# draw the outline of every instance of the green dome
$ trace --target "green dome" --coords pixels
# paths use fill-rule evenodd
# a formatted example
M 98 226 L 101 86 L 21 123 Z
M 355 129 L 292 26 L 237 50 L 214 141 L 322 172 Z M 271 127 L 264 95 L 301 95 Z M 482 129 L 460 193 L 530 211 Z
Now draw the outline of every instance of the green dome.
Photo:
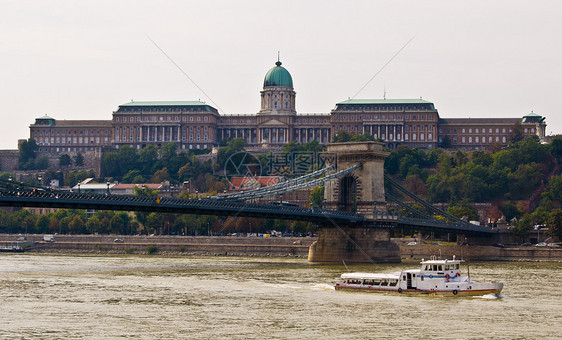
M 283 67 L 281 67 L 281 62 L 277 60 L 276 66 L 270 69 L 267 73 L 264 80 L 264 87 L 273 86 L 277 86 L 288 87 L 293 88 L 292 78 L 289 72 Z

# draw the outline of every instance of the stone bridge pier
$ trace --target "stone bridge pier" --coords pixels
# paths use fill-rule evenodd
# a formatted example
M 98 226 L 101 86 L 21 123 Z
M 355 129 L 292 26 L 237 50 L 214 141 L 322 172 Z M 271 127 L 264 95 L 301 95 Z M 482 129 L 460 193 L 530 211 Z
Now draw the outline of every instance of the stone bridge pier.
M 333 210 L 355 212 L 362 214 L 369 220 L 375 222 L 375 211 L 382 212 L 386 211 L 386 202 L 384 188 L 384 161 L 389 153 L 382 150 L 383 143 L 375 142 L 353 142 L 349 143 L 336 143 L 328 144 L 327 151 L 323 154 L 327 166 L 336 165 L 335 172 L 350 168 L 360 163 L 362 167 L 354 172 L 335 180 L 329 182 L 325 185 L 324 194 L 325 208 Z M 319 240 L 310 246 L 308 261 L 313 262 L 341 262 L 342 260 L 352 262 L 400 262 L 400 254 L 399 247 L 390 241 L 390 233 L 388 229 L 370 227 L 366 225 L 348 226 L 340 226 L 329 222 L 323 227 L 319 229 Z

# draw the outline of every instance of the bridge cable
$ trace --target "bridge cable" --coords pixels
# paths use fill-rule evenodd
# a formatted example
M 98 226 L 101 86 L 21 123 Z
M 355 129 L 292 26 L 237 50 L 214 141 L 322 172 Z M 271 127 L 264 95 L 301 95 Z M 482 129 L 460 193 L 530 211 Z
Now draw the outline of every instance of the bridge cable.
M 467 224 L 467 222 L 434 206 L 430 203 L 422 199 L 409 191 L 389 176 L 385 174 L 384 179 L 388 181 L 390 184 L 399 189 L 407 195 L 425 207 L 445 217 L 462 224 Z
M 217 196 L 217 199 L 223 199 L 238 198 L 241 196 L 250 195 L 252 194 L 288 186 L 292 186 L 299 183 L 299 182 L 309 180 L 307 179 L 318 177 L 331 170 L 335 168 L 333 164 L 332 166 L 318 170 L 309 174 L 293 179 L 265 187 L 250 190 L 239 193 L 234 193 L 225 195 Z
M 342 170 L 336 173 L 317 179 L 304 183 L 294 185 L 289 187 L 281 188 L 274 190 L 263 190 L 257 193 L 250 193 L 238 196 L 237 198 L 242 199 L 254 199 L 268 197 L 272 196 L 302 189 L 319 185 L 331 180 L 337 178 L 344 176 L 362 167 L 361 163 L 350 168 Z M 269 187 L 264 187 L 266 189 Z

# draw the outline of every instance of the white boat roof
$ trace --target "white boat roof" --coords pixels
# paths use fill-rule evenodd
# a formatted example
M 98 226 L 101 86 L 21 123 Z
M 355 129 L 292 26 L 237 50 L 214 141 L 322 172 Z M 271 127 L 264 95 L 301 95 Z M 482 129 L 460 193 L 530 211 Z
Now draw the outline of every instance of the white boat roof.
M 427 260 L 422 259 L 421 264 L 459 264 L 464 261 L 453 258 L 452 260 L 450 259 L 439 260 L 437 259 L 431 258 L 433 259 Z
M 342 280 L 343 279 L 399 279 L 400 274 L 399 272 L 395 273 L 373 273 L 357 272 L 355 273 L 345 273 L 341 275 Z

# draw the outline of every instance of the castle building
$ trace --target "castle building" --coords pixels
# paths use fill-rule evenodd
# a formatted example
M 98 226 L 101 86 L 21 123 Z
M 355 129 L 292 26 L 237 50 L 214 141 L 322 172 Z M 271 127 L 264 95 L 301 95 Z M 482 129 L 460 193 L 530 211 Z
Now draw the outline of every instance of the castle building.
M 172 142 L 177 143 L 180 150 L 194 150 L 209 149 L 234 138 L 244 138 L 250 147 L 279 148 L 292 141 L 305 143 L 315 140 L 322 144 L 328 144 L 339 130 L 354 134 L 368 133 L 385 142 L 387 147 L 394 149 L 401 145 L 426 149 L 436 148 L 447 139 L 452 148 L 470 150 L 487 149 L 494 145 L 506 146 L 516 123 L 520 122 L 525 136 L 536 135 L 544 139 L 546 126 L 545 117 L 532 113 L 519 118 L 441 118 L 433 103 L 422 99 L 350 99 L 337 103 L 330 113 L 296 113 L 296 96 L 291 75 L 279 60 L 266 74 L 260 94 L 260 111 L 254 114 L 234 115 L 221 115 L 216 108 L 201 101 L 133 101 L 121 105 L 113 112 L 111 120 L 59 120 L 46 116 L 37 118 L 30 126 L 30 137 L 37 141 L 41 152 L 58 153 L 90 151 L 128 146 L 140 149 L 151 144 L 159 146 Z

